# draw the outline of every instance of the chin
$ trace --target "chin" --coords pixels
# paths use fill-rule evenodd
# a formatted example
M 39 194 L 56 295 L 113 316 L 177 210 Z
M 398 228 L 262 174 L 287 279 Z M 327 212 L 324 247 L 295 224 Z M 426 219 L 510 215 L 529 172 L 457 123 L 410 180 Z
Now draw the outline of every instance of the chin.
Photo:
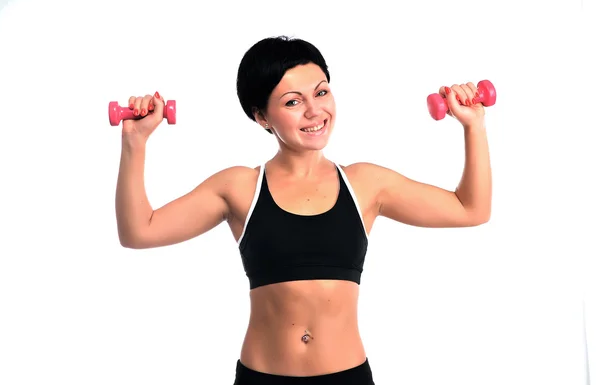
M 326 142 L 323 143 L 319 145 L 306 145 L 302 148 L 308 151 L 321 151 L 325 149 L 328 143 Z

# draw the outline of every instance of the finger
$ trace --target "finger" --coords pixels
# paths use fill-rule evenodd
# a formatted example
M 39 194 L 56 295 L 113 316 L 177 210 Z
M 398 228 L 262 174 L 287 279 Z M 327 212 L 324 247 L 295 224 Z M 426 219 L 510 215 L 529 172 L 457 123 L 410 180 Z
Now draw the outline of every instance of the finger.
M 473 92 L 474 96 L 478 91 L 478 90 L 477 86 L 472 83 L 473 82 L 469 82 L 465 85 Z
M 133 111 L 134 116 L 138 116 L 140 115 L 142 100 L 144 99 L 141 97 L 136 97 L 134 103 L 133 102 L 134 106 Z
M 479 97 L 479 94 L 477 86 L 475 86 L 472 82 L 468 82 L 467 85 L 472 92 L 474 96 L 473 97 L 474 99 Z M 475 102 L 474 104 L 476 104 Z
M 128 103 L 129 109 L 133 109 L 134 107 L 134 105 L 136 98 L 135 96 L 131 96 L 128 100 Z
M 449 95 L 451 95 L 451 90 L 450 88 L 446 86 L 442 86 L 439 90 L 439 94 L 446 99 L 448 99 Z M 450 110 L 451 109 L 448 109 L 447 114 L 451 116 L 453 116 L 453 115 Z M 456 96 L 453 97 L 457 98 Z
M 153 114 L 157 116 L 155 117 L 159 120 L 163 120 L 163 112 L 165 103 L 163 98 L 162 98 L 158 92 L 155 92 L 155 93 L 152 97 L 151 101 L 154 107 L 154 111 Z
M 152 96 L 150 95 L 146 95 L 142 98 L 140 114 L 142 116 L 146 116 L 148 113 L 148 109 L 149 103 L 152 98 Z
M 465 92 L 460 85 L 454 84 L 451 88 L 453 92 L 457 95 L 457 98 L 460 103 L 464 105 L 467 105 L 467 96 Z
M 452 112 L 450 111 L 455 110 L 456 110 L 456 108 L 460 106 L 459 96 L 454 87 L 454 85 L 452 88 L 446 87 L 444 88 L 444 92 L 446 96 L 446 101 L 448 105 L 449 109 L 449 115 L 453 116 Z
M 467 84 L 462 84 L 460 87 L 464 92 L 466 96 L 466 104 L 467 106 L 471 106 L 473 103 L 474 97 L 474 93 Z

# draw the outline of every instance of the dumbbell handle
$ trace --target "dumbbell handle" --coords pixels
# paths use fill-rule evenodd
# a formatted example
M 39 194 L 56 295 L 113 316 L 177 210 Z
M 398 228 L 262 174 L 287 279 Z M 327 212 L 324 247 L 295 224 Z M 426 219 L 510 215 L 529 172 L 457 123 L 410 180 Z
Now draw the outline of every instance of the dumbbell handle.
M 113 101 L 109 103 L 109 121 L 112 126 L 116 126 L 120 124 L 121 120 L 125 120 L 129 119 L 138 120 L 144 117 L 140 116 L 134 116 L 133 111 L 127 107 L 123 107 L 119 106 L 118 102 Z M 169 125 L 176 124 L 176 104 L 175 100 L 168 100 L 163 110 L 163 118 L 167 119 Z M 153 114 L 152 110 L 149 114 Z
M 496 101 L 496 90 L 492 83 L 488 80 L 482 80 L 477 85 L 478 89 L 477 89 L 479 96 L 474 98 L 474 104 L 481 103 L 486 107 L 494 105 Z M 430 94 L 427 99 L 427 103 L 430 115 L 436 120 L 440 120 L 444 118 L 449 109 L 447 100 L 437 93 L 435 94 Z

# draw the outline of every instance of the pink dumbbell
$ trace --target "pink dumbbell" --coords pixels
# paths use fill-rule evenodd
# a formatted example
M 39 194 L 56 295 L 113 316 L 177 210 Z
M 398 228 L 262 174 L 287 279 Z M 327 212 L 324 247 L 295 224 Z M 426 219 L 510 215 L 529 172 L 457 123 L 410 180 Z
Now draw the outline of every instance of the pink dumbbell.
M 446 100 L 438 93 L 430 94 L 427 98 L 427 103 L 429 112 L 432 118 L 436 120 L 440 120 L 443 119 L 448 111 L 448 106 Z M 494 105 L 496 101 L 496 91 L 492 83 L 487 80 L 482 80 L 477 85 L 479 96 L 474 99 L 475 103 L 481 103 L 486 107 Z
M 121 120 L 129 119 L 133 119 L 137 120 L 143 118 L 140 116 L 134 116 L 133 111 L 127 107 L 122 107 L 118 105 L 118 102 L 114 101 L 109 103 L 109 107 L 108 111 L 109 115 L 109 119 L 111 126 L 118 126 Z M 176 104 L 175 100 L 168 100 L 164 108 L 163 113 L 163 117 L 167 119 L 168 124 L 176 124 Z M 148 113 L 151 114 L 152 112 Z

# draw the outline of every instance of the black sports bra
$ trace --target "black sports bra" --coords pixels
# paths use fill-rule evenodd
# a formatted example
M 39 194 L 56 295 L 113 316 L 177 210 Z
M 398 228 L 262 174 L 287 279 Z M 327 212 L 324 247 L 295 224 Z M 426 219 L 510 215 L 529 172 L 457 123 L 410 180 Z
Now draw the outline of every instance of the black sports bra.
M 342 168 L 336 164 L 340 184 L 339 192 L 335 205 L 329 210 L 320 214 L 307 216 L 290 213 L 279 207 L 274 200 L 269 190 L 265 172 L 265 165 L 261 165 L 253 200 L 238 244 L 244 268 L 250 284 L 250 289 L 265 285 L 288 281 L 326 279 L 348 280 L 360 284 L 368 243 L 368 237 L 359 206 L 351 186 Z

